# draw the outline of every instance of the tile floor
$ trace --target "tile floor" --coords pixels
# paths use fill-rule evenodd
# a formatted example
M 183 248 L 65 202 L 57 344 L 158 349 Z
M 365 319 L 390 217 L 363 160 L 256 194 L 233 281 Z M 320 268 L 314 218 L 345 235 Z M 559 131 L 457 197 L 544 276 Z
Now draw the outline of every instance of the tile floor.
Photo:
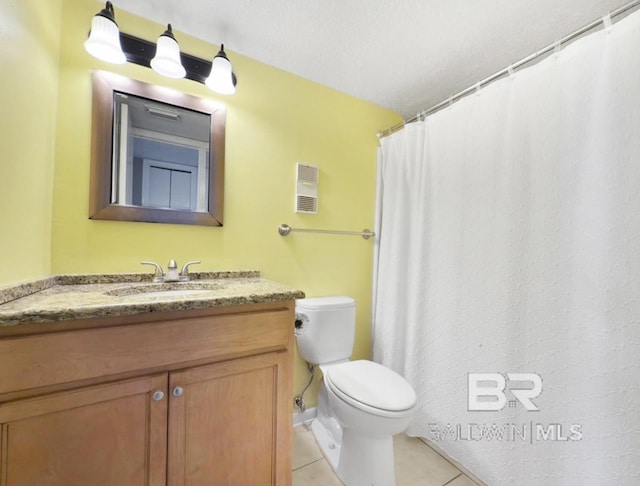
M 401 434 L 394 437 L 395 461 L 397 486 L 478 486 L 474 482 L 431 448 L 418 439 Z M 293 478 L 293 486 L 342 486 L 341 482 L 337 479 L 317 446 L 310 428 L 304 425 L 294 427 Z

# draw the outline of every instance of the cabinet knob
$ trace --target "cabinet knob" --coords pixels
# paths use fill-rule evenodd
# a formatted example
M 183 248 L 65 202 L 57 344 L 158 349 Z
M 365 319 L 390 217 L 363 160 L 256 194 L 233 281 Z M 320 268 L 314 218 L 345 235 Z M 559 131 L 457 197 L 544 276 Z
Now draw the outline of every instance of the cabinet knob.
M 159 390 L 158 390 L 153 393 L 152 398 L 155 401 L 161 401 L 164 397 L 165 395 L 163 391 Z
M 184 391 L 182 387 L 178 386 L 177 386 L 173 389 L 172 394 L 175 397 L 179 397 L 183 395 Z

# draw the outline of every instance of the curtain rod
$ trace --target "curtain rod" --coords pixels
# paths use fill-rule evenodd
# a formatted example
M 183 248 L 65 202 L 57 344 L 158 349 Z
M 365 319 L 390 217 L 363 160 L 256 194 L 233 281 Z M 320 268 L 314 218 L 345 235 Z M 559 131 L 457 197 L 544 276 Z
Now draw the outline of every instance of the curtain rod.
M 607 15 L 592 22 L 544 48 L 499 71 L 475 84 L 444 100 L 429 108 L 422 111 L 416 115 L 397 124 L 385 130 L 377 132 L 378 138 L 385 137 L 401 129 L 407 124 L 420 120 L 444 108 L 487 85 L 509 74 L 538 58 L 556 50 L 588 32 L 600 26 L 607 28 L 611 25 L 611 20 L 624 14 L 630 10 L 640 5 L 640 0 L 632 0 L 632 1 L 612 11 Z

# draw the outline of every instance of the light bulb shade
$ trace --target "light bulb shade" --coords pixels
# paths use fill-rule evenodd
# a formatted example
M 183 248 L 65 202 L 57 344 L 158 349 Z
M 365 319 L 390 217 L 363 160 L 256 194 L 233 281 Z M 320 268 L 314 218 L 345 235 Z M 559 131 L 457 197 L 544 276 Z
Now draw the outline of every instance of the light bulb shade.
M 167 30 L 158 38 L 155 57 L 150 62 L 152 69 L 165 76 L 173 78 L 182 78 L 186 76 L 186 71 L 181 62 L 179 46 L 172 32 L 171 26 L 169 23 Z
M 106 8 L 93 17 L 89 37 L 84 44 L 86 51 L 95 57 L 106 62 L 117 64 L 122 64 L 126 62 L 126 58 L 121 46 L 118 26 L 113 19 L 113 8 L 110 2 L 107 2 Z
M 204 83 L 212 90 L 221 94 L 231 94 L 235 93 L 235 77 L 232 72 L 232 66 L 224 51 L 224 45 L 222 45 L 220 50 L 213 60 L 212 64 L 211 73 Z

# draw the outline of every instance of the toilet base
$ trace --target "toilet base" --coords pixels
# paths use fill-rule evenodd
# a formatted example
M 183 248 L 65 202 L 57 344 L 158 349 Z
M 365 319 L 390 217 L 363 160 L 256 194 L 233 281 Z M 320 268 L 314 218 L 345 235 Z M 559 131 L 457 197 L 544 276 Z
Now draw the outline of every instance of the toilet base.
M 343 428 L 343 438 L 337 471 L 337 475 L 346 486 L 396 486 L 395 475 L 393 445 L 393 436 L 373 436 L 354 431 L 348 428 Z
M 392 436 L 371 436 L 356 432 L 347 428 L 342 430 L 342 444 L 336 442 L 331 433 L 320 420 L 314 419 L 311 425 L 312 432 L 320 449 L 328 464 L 339 479 L 347 486 L 396 486 Z
M 347 486 L 396 486 L 394 466 L 393 439 L 391 435 L 378 436 L 365 434 L 341 426 L 329 407 L 328 402 L 327 391 L 323 383 L 320 388 L 318 398 L 317 416 L 311 423 L 312 432 L 320 449 L 328 464 L 339 479 Z
M 336 418 L 331 412 L 329 408 L 327 391 L 322 381 L 318 394 L 317 417 L 312 421 L 311 426 L 312 432 L 321 451 L 332 469 L 336 473 L 339 459 L 342 440 L 342 428 Z
M 341 444 L 335 441 L 331 434 L 319 420 L 315 419 L 311 424 L 311 430 L 322 453 L 332 470 L 337 476 L 337 469 L 339 461 L 341 448 Z

